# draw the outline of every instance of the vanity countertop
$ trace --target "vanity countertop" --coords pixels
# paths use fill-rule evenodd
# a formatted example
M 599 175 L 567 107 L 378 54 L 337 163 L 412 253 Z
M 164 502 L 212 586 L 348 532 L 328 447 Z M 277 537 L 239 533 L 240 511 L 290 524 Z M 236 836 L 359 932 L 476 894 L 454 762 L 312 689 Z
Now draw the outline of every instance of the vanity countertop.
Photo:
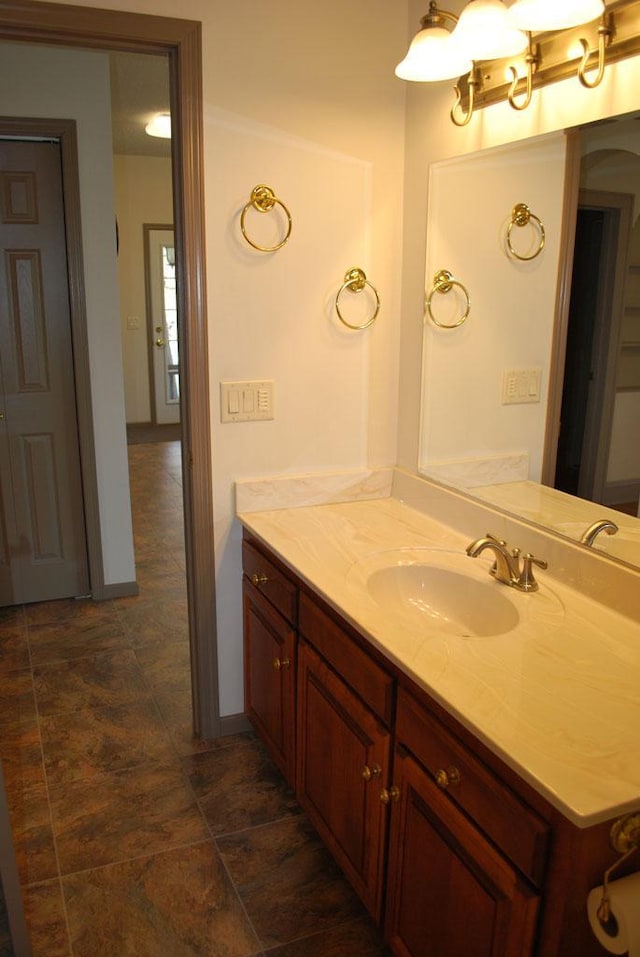
M 359 584 L 353 572 L 377 552 L 401 548 L 454 550 L 462 555 L 469 539 L 395 498 L 240 513 L 240 522 L 385 655 L 579 828 L 586 827 L 640 808 L 640 621 L 628 618 L 568 587 L 543 571 L 536 571 L 541 590 L 532 594 L 520 594 L 497 583 L 523 612 L 522 623 L 513 631 L 498 636 L 462 637 L 447 635 L 427 624 L 420 629 L 387 613 Z M 493 554 L 486 552 L 477 559 L 469 559 L 469 574 L 487 578 Z

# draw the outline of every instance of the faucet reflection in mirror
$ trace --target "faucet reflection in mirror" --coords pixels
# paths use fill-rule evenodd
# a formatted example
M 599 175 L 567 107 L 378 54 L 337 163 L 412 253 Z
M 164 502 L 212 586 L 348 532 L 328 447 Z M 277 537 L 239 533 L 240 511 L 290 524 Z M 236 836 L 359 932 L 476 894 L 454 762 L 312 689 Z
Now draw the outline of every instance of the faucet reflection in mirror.
M 502 0 L 469 0 L 459 17 L 438 7 L 435 0 L 431 0 L 428 13 L 421 19 L 421 29 L 411 42 L 407 55 L 394 72 L 402 79 L 418 82 L 432 82 L 460 78 L 454 89 L 457 98 L 449 116 L 456 126 L 467 126 L 475 109 L 506 98 L 513 110 L 522 111 L 529 106 L 535 89 L 574 74 L 585 88 L 595 88 L 603 79 L 606 63 L 637 54 L 640 50 L 640 0 L 617 0 L 605 8 L 604 0 L 517 0 L 508 8 Z M 523 89 L 519 90 L 523 76 Z

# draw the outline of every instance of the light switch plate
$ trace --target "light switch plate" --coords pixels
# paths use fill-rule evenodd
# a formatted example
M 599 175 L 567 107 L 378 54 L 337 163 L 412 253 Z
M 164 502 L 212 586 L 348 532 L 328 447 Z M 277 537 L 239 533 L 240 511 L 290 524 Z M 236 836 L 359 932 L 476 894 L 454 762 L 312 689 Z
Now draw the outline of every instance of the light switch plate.
M 540 402 L 540 387 L 542 370 L 538 368 L 523 370 L 508 370 L 504 372 L 502 396 L 502 404 L 512 404 L 535 403 Z
M 221 419 L 222 423 L 229 422 L 268 420 L 274 419 L 274 380 L 247 380 L 245 381 L 220 381 L 220 399 Z

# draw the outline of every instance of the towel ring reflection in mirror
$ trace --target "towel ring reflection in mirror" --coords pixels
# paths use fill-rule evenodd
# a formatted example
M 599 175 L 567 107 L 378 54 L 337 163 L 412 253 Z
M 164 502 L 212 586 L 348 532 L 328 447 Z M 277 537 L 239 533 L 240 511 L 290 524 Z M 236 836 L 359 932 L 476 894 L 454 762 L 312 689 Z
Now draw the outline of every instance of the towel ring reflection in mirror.
M 434 276 L 434 285 L 428 294 L 425 299 L 425 306 L 431 320 L 437 327 L 448 329 L 456 328 L 462 325 L 466 320 L 470 313 L 470 297 L 466 287 L 447 270 L 444 269 L 437 272 Z M 449 293 L 454 286 L 459 288 L 462 292 L 466 301 L 466 305 L 463 314 L 454 322 L 450 323 L 446 323 L 436 318 L 432 310 L 432 297 L 435 292 L 443 294 Z
M 380 308 L 380 299 L 377 291 L 374 285 L 368 280 L 364 271 L 358 267 L 353 267 L 345 273 L 344 280 L 335 298 L 335 306 L 337 314 L 341 322 L 350 329 L 361 330 L 368 328 L 373 323 L 377 316 Z M 361 324 L 355 324 L 348 321 L 343 315 L 340 308 L 340 298 L 345 289 L 353 293 L 360 293 L 364 290 L 366 286 L 370 287 L 375 297 L 375 309 L 371 316 Z
M 506 240 L 509 253 L 515 258 L 521 261 L 529 261 L 537 257 L 544 248 L 546 239 L 544 226 L 539 218 L 532 213 L 526 203 L 518 203 L 513 208 L 511 214 L 511 221 L 507 229 Z M 512 245 L 511 237 L 513 226 L 522 227 L 526 226 L 532 221 L 536 224 L 539 232 L 539 242 L 537 247 L 533 253 L 529 255 L 523 255 L 517 252 Z
M 247 242 L 256 250 L 264 252 L 273 252 L 285 245 L 291 235 L 292 227 L 292 217 L 286 205 L 277 198 L 272 188 L 265 185 L 258 185 L 253 188 L 249 201 L 244 207 L 241 214 L 240 223 L 242 233 Z M 279 243 L 269 247 L 261 246 L 250 238 L 245 227 L 245 221 L 248 210 L 252 208 L 261 213 L 269 213 L 277 204 L 281 207 L 287 217 L 287 228 L 286 233 Z

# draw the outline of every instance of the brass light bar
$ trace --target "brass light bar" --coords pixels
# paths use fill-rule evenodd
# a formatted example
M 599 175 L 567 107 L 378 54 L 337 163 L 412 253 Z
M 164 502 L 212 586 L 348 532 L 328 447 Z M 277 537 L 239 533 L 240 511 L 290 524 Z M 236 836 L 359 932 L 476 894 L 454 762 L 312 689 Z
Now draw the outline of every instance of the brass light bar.
M 611 31 L 606 39 L 605 65 L 640 54 L 640 0 L 617 0 L 606 7 L 604 17 L 580 26 L 538 34 L 532 37 L 532 48 L 536 57 L 532 80 L 533 91 L 552 83 L 574 76 L 578 82 L 578 67 L 582 58 L 580 40 L 585 40 L 592 52 L 588 69 L 597 68 L 599 31 L 604 25 Z M 491 61 L 477 61 L 474 65 L 474 78 L 476 82 L 474 93 L 474 110 L 505 100 L 511 88 L 510 67 L 515 67 L 521 77 L 520 88 L 524 88 L 526 72 L 525 54 Z M 461 107 L 466 108 L 468 104 L 468 86 L 469 76 L 460 78 Z M 570 50 L 577 51 L 569 58 Z

